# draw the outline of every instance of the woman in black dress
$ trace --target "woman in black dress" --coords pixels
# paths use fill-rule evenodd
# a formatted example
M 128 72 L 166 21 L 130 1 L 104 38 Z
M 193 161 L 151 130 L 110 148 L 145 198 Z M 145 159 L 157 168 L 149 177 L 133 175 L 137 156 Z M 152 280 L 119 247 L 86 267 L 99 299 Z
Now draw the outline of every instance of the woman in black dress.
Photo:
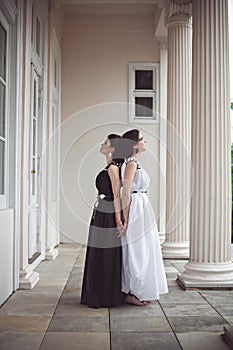
M 116 155 L 117 142 L 120 141 L 120 135 L 110 134 L 101 146 L 100 152 L 105 155 L 107 162 L 107 166 L 96 176 L 96 186 L 98 190 L 98 198 L 93 213 L 90 225 L 83 281 L 81 297 L 81 304 L 85 304 L 92 308 L 107 307 L 112 307 L 124 303 L 125 294 L 121 292 L 121 276 L 122 256 L 121 243 L 118 235 L 123 229 L 123 225 L 121 219 L 120 194 L 120 170 L 123 160 L 114 158 L 114 151 Z

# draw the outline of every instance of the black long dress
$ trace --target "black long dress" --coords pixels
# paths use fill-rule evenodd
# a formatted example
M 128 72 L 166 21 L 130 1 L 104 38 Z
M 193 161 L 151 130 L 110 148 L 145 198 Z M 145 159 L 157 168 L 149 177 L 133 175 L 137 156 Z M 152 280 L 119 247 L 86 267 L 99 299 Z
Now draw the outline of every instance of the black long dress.
M 111 182 L 108 173 L 108 169 L 111 165 L 117 163 L 111 163 L 97 175 L 96 184 L 99 198 L 94 209 L 90 225 L 83 280 L 81 298 L 81 304 L 85 304 L 92 308 L 107 307 L 113 307 L 124 303 L 124 295 L 121 291 L 121 277 L 122 255 L 121 242 L 117 235 L 112 189 Z

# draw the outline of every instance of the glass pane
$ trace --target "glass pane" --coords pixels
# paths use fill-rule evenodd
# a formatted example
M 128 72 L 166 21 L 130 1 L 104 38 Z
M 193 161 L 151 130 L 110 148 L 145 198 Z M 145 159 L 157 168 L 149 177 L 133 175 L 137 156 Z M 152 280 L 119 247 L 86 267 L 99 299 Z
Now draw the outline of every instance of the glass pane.
M 36 119 L 33 118 L 33 141 L 32 139 L 33 147 L 33 156 L 35 156 L 36 148 Z
M 33 44 L 34 39 L 33 41 L 34 31 L 34 10 L 32 5 L 32 15 L 31 19 L 32 17 L 31 30 L 31 43 Z
M 135 100 L 135 116 L 141 116 L 152 117 L 153 115 L 153 97 L 136 97 Z
M 0 23 L 0 76 L 4 79 L 2 80 L 6 80 L 6 43 L 7 33 L 6 31 Z
M 52 145 L 52 180 L 53 178 L 52 185 L 52 199 L 55 200 L 57 199 L 57 163 L 58 159 L 57 150 L 58 152 L 57 143 L 57 134 L 58 133 L 54 132 L 56 127 L 56 121 L 55 108 L 53 105 L 52 110 L 52 128 L 53 132 Z
M 40 54 L 40 22 L 37 16 L 36 18 L 36 51 L 38 54 L 39 56 Z
M 1 135 L 4 139 L 5 137 L 5 92 L 6 88 L 0 81 L 0 137 Z
M 37 93 L 36 88 L 36 80 L 34 80 L 33 83 L 33 116 L 36 116 L 36 91 Z
M 5 193 L 4 185 L 5 179 L 5 144 L 1 139 L 0 141 L 0 193 L 1 195 Z
M 135 89 L 146 90 L 153 90 L 153 70 L 136 70 L 135 73 Z
M 54 62 L 54 86 L 57 87 L 57 63 L 55 59 Z
M 35 158 L 33 158 L 32 167 L 32 172 L 31 170 L 32 178 L 32 195 L 35 195 L 35 174 L 36 176 L 35 169 L 36 171 L 35 166 Z

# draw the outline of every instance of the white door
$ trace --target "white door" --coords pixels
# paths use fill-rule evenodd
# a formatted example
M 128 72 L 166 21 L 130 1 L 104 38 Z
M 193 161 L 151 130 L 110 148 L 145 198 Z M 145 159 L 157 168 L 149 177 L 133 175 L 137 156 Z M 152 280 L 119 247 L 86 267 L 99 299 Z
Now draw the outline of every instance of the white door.
M 29 235 L 29 262 L 35 258 L 40 254 L 40 231 L 39 220 L 40 206 L 39 185 L 38 187 L 39 179 L 39 151 L 40 139 L 39 141 L 40 134 L 39 130 L 40 126 L 40 119 L 39 98 L 40 100 L 39 91 L 39 77 L 36 72 L 34 67 L 32 63 L 31 78 L 31 97 L 30 120 L 30 148 L 29 171 Z

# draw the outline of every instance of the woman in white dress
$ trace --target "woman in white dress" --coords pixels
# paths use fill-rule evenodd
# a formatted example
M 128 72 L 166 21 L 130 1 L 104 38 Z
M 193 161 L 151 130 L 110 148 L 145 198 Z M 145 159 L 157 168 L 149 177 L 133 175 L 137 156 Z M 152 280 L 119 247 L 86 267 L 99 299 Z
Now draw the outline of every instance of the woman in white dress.
M 138 161 L 140 154 L 146 150 L 146 142 L 138 130 L 134 129 L 123 134 L 122 139 L 124 153 L 126 160 L 122 167 L 122 178 L 123 182 L 122 199 L 122 203 L 124 218 L 124 229 L 120 234 L 122 242 L 122 255 L 123 259 L 122 276 L 122 292 L 126 293 L 130 303 L 141 306 L 146 305 L 148 302 L 159 299 L 159 295 L 167 293 L 168 289 L 161 252 L 159 237 L 154 213 L 147 194 L 147 189 L 149 185 L 149 177 Z M 132 295 L 137 302 L 132 302 Z

